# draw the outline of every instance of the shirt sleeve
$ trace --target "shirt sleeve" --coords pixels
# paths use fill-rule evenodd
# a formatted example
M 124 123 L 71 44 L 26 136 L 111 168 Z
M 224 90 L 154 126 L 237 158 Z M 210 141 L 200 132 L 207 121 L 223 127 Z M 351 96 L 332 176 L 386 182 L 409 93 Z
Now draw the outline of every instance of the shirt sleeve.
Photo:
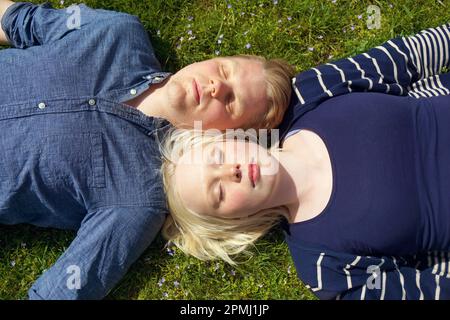
M 94 9 L 82 4 L 73 5 L 69 7 L 61 9 L 54 9 L 49 1 L 39 5 L 28 2 L 16 2 L 7 9 L 1 22 L 1 26 L 4 31 L 6 36 L 13 47 L 22 49 L 34 46 L 48 44 L 58 40 L 73 32 L 81 32 L 88 28 L 104 25 L 103 21 L 109 21 L 113 23 L 121 16 L 129 16 L 138 18 L 132 15 L 126 13 L 109 10 L 99 9 Z
M 162 205 L 149 207 L 104 207 L 88 214 L 83 221 L 77 235 L 69 247 L 53 266 L 43 273 L 28 291 L 29 299 L 64 300 L 87 299 L 103 299 L 125 274 L 130 267 L 151 243 L 161 228 L 166 215 L 166 208 Z
M 293 80 L 294 91 L 301 105 L 320 101 L 338 95 L 356 91 L 370 91 L 398 95 L 427 96 L 426 92 L 432 90 L 448 92 L 444 85 L 440 82 L 439 75 L 450 66 L 450 24 L 445 24 L 439 27 L 426 29 L 415 35 L 411 36 L 394 38 L 364 53 L 348 58 L 342 59 L 315 67 L 298 74 Z
M 421 268 L 417 268 L 410 264 L 398 260 L 394 257 L 384 257 L 379 260 L 379 265 L 366 265 L 365 270 L 352 270 L 352 266 L 348 267 L 347 272 L 356 284 L 352 287 L 338 294 L 337 299 L 350 300 L 431 300 L 450 299 L 450 275 L 446 271 L 446 266 L 449 262 L 447 253 L 441 253 L 448 258 L 430 267 Z M 360 263 L 365 264 L 364 258 L 361 258 Z

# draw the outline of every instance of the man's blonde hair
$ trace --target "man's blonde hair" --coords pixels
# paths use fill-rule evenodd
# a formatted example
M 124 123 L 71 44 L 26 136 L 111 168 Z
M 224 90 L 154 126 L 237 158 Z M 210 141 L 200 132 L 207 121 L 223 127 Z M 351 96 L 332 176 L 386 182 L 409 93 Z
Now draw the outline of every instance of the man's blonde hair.
M 259 129 L 272 129 L 277 127 L 281 122 L 290 102 L 291 92 L 292 91 L 291 82 L 295 74 L 295 68 L 283 59 L 266 59 L 265 57 L 254 55 L 236 55 L 231 57 L 233 57 L 259 61 L 262 65 L 264 70 L 267 88 L 266 92 L 268 100 L 267 108 L 265 113 L 260 115 L 255 115 L 255 121 L 246 126 L 244 129 L 252 128 Z
M 163 236 L 171 243 L 175 245 L 185 253 L 201 260 L 208 260 L 221 259 L 231 264 L 235 264 L 232 256 L 242 252 L 249 254 L 246 249 L 278 223 L 282 217 L 289 219 L 289 214 L 287 208 L 283 207 L 270 208 L 256 213 L 249 213 L 249 217 L 241 218 L 223 218 L 210 215 L 200 215 L 185 207 L 174 185 L 174 174 L 180 158 L 187 152 L 197 146 L 206 146 L 214 142 L 223 141 L 223 136 L 207 135 L 202 131 L 176 129 L 168 133 L 163 144 L 161 144 L 161 152 L 163 156 L 163 162 L 161 170 L 170 213 L 166 220 L 162 230 Z

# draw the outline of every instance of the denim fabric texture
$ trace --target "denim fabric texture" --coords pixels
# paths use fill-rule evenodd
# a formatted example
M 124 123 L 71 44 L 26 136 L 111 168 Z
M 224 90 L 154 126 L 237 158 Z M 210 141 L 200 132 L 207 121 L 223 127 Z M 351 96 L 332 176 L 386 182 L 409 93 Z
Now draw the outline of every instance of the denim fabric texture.
M 163 81 L 170 73 L 162 72 L 146 31 L 137 16 L 119 12 L 91 8 L 81 3 L 74 8 L 54 9 L 50 3 L 38 5 L 26 2 L 17 2 L 7 9 L 0 25 L 11 43 L 11 47 L 0 51 L 0 224 L 17 224 L 24 223 L 45 227 L 78 230 L 75 239 L 53 266 L 44 272 L 28 291 L 29 299 L 100 299 L 106 296 L 154 239 L 162 225 L 168 212 L 159 170 L 161 161 L 158 145 L 160 134 L 171 126 L 165 119 L 149 117 L 125 103 L 148 89 L 150 85 Z M 78 12 L 78 21 L 73 13 Z

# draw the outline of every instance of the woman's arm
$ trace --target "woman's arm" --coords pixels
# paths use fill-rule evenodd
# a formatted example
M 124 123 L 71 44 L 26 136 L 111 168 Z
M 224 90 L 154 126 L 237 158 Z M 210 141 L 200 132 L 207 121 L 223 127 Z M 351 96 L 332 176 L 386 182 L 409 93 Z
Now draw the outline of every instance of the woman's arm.
M 15 3 L 13 1 L 5 0 L 0 0 L 0 24 L 1 22 L 3 17 L 3 16 L 8 8 L 9 7 Z M 5 33 L 1 27 L 1 24 L 0 25 L 0 45 L 9 45 L 11 44 L 5 34 Z
M 300 105 L 311 104 L 322 101 L 331 97 L 355 91 L 361 92 L 368 91 L 399 95 L 410 95 L 417 98 L 440 94 L 448 94 L 448 89 L 438 75 L 450 65 L 450 24 L 445 24 L 439 27 L 426 29 L 413 36 L 394 38 L 362 54 L 328 63 L 306 70 L 293 79 L 294 89 Z

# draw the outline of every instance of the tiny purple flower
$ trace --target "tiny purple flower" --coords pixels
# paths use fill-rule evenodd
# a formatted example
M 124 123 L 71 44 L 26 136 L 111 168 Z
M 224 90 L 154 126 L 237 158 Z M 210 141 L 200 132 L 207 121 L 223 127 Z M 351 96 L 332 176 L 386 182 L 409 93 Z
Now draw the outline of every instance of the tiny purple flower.
M 162 296 L 167 298 L 168 297 L 168 293 L 166 292 L 165 292 L 162 294 L 164 295 Z
M 355 26 L 353 25 L 351 25 L 351 30 L 354 31 L 355 30 Z
M 249 43 L 248 42 L 245 46 L 246 49 L 250 49 L 251 48 L 251 44 Z
M 362 15 L 358 15 L 357 19 L 358 17 L 358 19 L 362 19 L 363 16 Z
M 174 281 L 174 283 L 173 283 L 175 287 L 179 287 L 180 283 L 178 281 Z
M 235 276 L 236 274 L 235 270 L 231 270 L 230 273 L 232 276 Z
M 161 287 L 165 281 L 165 278 L 164 277 L 160 279 L 158 283 L 158 286 Z
M 229 3 L 227 6 L 228 9 L 231 9 L 232 7 L 231 3 L 230 5 Z
M 289 15 L 287 18 L 288 21 L 291 21 L 292 19 L 291 15 L 290 17 Z
M 188 35 L 192 35 L 193 34 L 192 30 L 188 30 L 187 33 Z

